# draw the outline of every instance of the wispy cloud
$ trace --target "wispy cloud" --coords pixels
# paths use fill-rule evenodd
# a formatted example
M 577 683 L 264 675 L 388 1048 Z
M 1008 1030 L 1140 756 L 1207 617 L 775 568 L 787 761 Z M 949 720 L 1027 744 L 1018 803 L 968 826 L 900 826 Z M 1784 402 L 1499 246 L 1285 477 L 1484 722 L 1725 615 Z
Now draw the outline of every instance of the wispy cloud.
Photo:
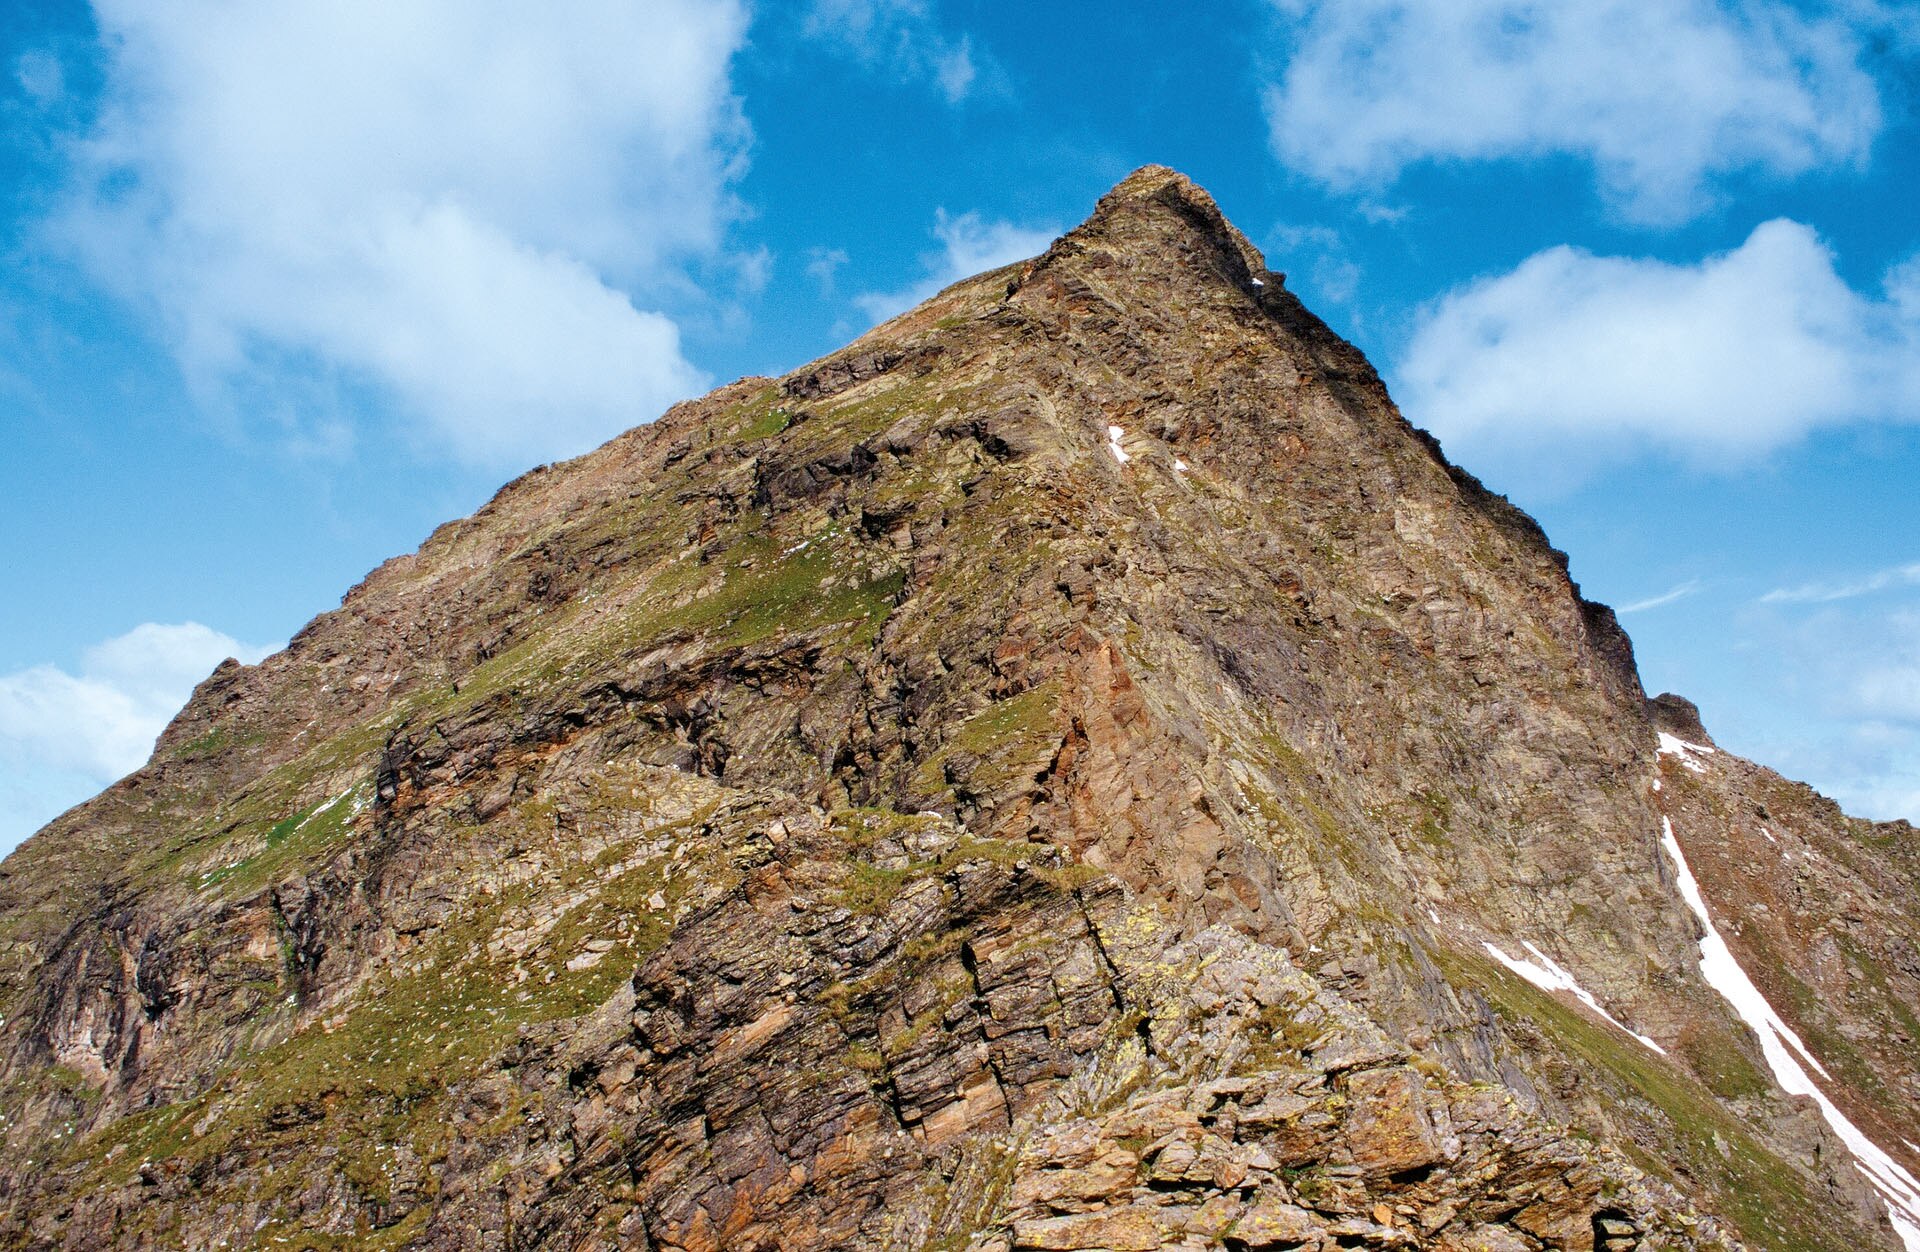
M 849 54 L 866 66 L 888 70 L 903 81 L 929 83 L 951 104 L 961 104 L 987 79 L 1001 80 L 995 61 L 966 34 L 951 34 L 943 25 L 929 0 L 813 0 L 802 25 L 803 32 L 826 46 Z
M 65 72 L 60 60 L 52 52 L 42 49 L 33 49 L 19 55 L 14 62 L 14 78 L 23 91 L 39 105 L 46 106 L 59 99 L 65 92 Z
M 1274 0 L 1290 47 L 1283 71 L 1265 95 L 1272 146 L 1281 161 L 1337 189 L 1364 191 L 1388 186 L 1416 163 L 1570 154 L 1591 162 L 1604 195 L 1625 218 L 1664 223 L 1696 215 L 1713 202 L 1706 190 L 1723 176 L 1750 170 L 1783 176 L 1863 161 L 1883 121 L 1876 86 L 1860 65 L 1868 45 L 1893 19 L 1871 6 L 1851 5 L 1843 14 L 1814 12 L 1776 0 L 1563 0 L 1547 6 L 1522 0 Z
M 1811 583 L 1773 589 L 1759 597 L 1759 602 L 1770 604 L 1793 603 L 1830 603 L 1905 587 L 1920 587 L 1920 563 L 1911 563 L 1882 569 L 1854 581 L 1842 583 Z
M 1003 221 L 986 219 L 973 212 L 955 216 L 942 209 L 937 210 L 932 233 L 942 247 L 921 257 L 926 276 L 907 287 L 890 292 L 870 292 L 855 296 L 852 302 L 876 323 L 901 314 L 955 281 L 1042 253 L 1061 232 L 1055 227 L 1026 227 Z
M 1318 224 L 1281 223 L 1271 228 L 1266 241 L 1270 259 L 1289 272 L 1295 286 L 1304 288 L 1309 295 L 1331 304 L 1350 305 L 1358 290 L 1363 271 L 1354 260 L 1346 239 L 1340 231 Z
M 1756 456 L 1792 442 L 1812 430 L 1863 420 L 1920 420 L 1920 267 L 1910 260 L 1886 274 L 1881 295 L 1855 291 L 1837 272 L 1833 255 L 1811 228 L 1788 219 L 1762 223 L 1738 249 L 1690 264 L 1597 255 L 1564 245 L 1540 252 L 1509 273 L 1477 280 L 1444 296 L 1425 311 L 1397 368 L 1397 391 L 1410 418 L 1480 463 L 1507 463 L 1545 455 L 1565 465 L 1573 448 L 1591 464 L 1660 447 L 1712 465 Z
M 1672 604 L 1691 595 L 1699 589 L 1700 583 L 1699 579 L 1692 579 L 1675 586 L 1666 592 L 1622 606 L 1616 611 L 1620 613 L 1634 613 L 1646 611 Z
M 808 250 L 805 272 L 818 283 L 822 297 L 829 296 L 833 293 L 838 272 L 850 259 L 849 254 L 843 249 L 816 246 Z
M 730 85 L 731 59 L 744 42 L 748 14 L 740 0 L 591 1 L 552 8 L 414 0 L 374 7 L 305 0 L 248 10 L 208 0 L 158 6 L 127 0 L 100 0 L 95 8 L 107 56 L 99 121 L 75 151 L 77 189 L 54 231 L 103 284 L 149 314 L 204 399 L 368 386 L 427 443 L 473 462 L 504 467 L 581 451 L 707 383 L 682 353 L 676 321 L 651 304 L 688 288 L 683 262 L 719 252 L 748 135 Z

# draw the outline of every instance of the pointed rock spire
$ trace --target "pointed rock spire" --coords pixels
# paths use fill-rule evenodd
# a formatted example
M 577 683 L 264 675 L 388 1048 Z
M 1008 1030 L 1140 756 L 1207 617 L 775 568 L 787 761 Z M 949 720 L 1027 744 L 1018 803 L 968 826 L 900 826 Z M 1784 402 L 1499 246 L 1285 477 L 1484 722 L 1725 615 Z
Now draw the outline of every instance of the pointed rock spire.
M 1130 174 L 1103 197 L 1089 217 L 1027 266 L 1014 286 L 1015 291 L 1044 270 L 1074 258 L 1085 258 L 1104 270 L 1118 265 L 1135 275 L 1164 274 L 1170 268 L 1211 275 L 1255 297 L 1279 294 L 1285 276 L 1269 270 L 1259 250 L 1226 218 L 1210 195 L 1186 176 L 1162 165 L 1146 165 Z

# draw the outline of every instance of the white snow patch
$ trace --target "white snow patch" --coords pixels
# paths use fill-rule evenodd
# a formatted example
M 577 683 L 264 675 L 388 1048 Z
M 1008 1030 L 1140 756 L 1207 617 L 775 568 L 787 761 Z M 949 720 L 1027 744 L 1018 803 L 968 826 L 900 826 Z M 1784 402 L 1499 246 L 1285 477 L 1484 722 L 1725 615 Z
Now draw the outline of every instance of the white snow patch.
M 1615 1018 L 1564 969 L 1529 941 L 1522 943 L 1539 963 L 1509 956 L 1492 943 L 1483 941 L 1483 945 L 1492 956 L 1508 969 L 1544 991 L 1568 991 L 1604 1020 L 1626 1033 L 1656 1053 L 1666 1055 L 1664 1048 L 1651 1038 L 1633 1031 Z
M 1124 465 L 1132 458 L 1124 449 L 1121 442 L 1125 433 L 1123 428 L 1117 424 L 1107 426 L 1108 441 L 1107 448 L 1118 463 Z
M 1702 973 L 1707 982 L 1734 1006 L 1738 1014 L 1760 1037 L 1764 1049 L 1770 1038 L 1789 1045 L 1825 1079 L 1831 1077 L 1798 1036 L 1771 1007 L 1739 965 L 1711 919 L 1697 883 L 1672 830 L 1671 819 L 1663 816 L 1663 845 L 1676 865 L 1678 886 L 1684 899 L 1707 931 L 1700 943 Z M 1798 1063 L 1789 1055 L 1784 1059 L 1798 1071 Z M 1782 1085 L 1789 1091 L 1796 1090 L 1783 1081 Z
M 1265 284 L 1263 280 L 1258 278 L 1253 278 L 1251 281 L 1252 286 L 1257 287 L 1264 287 Z
M 1432 922 L 1437 925 L 1441 924 L 1441 920 L 1436 910 L 1429 907 L 1427 911 Z
M 1831 1076 L 1775 1011 L 1739 965 L 1713 922 L 1668 818 L 1663 816 L 1663 845 L 1674 862 L 1679 890 L 1707 933 L 1700 943 L 1702 975 L 1731 1005 L 1758 1038 L 1765 1058 L 1783 1091 L 1812 1098 L 1831 1127 L 1855 1156 L 1857 1165 L 1886 1202 L 1892 1224 L 1909 1252 L 1920 1252 L 1920 1181 L 1877 1146 L 1826 1097 L 1793 1054 L 1797 1053 L 1825 1079 Z
M 1684 767 L 1695 773 L 1705 773 L 1705 766 L 1693 754 L 1713 755 L 1717 750 L 1712 747 L 1690 743 L 1666 732 L 1659 732 L 1657 754 L 1675 756 Z
M 1778 840 L 1773 836 L 1769 829 L 1761 826 L 1760 833 L 1771 843 L 1777 844 Z
M 350 787 L 313 810 L 294 827 L 294 834 L 302 829 L 311 821 L 333 808 L 353 793 L 354 788 Z
M 1174 464 L 1174 470 L 1179 473 L 1187 472 L 1189 468 L 1185 461 L 1175 457 Z

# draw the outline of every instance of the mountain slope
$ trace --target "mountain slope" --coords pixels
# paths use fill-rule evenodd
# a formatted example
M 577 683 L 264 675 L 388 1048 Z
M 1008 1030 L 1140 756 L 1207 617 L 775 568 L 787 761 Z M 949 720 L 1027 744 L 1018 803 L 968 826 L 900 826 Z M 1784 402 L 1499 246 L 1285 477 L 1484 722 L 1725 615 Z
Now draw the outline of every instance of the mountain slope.
M 1656 755 L 1682 705 L 1647 701 L 1613 614 L 1583 600 L 1539 529 L 1401 420 L 1368 363 L 1304 309 L 1202 191 L 1168 170 L 1134 174 L 1041 258 L 967 281 L 786 379 L 744 379 L 568 464 L 536 471 L 373 575 L 272 659 L 210 677 L 138 774 L 53 824 L 0 866 L 6 1236 L 15 1246 L 900 1247 L 1895 1247 L 1882 1202 L 1816 1109 L 1781 1092 L 1756 1037 L 1700 972 L 1699 926 L 1661 837 L 1669 822 L 1742 966 L 1830 1064 L 1827 1093 L 1883 1149 L 1916 1166 L 1914 846 L 1909 828 L 1871 828 L 1724 754 Z M 1758 806 L 1809 867 L 1791 891 L 1753 889 L 1750 829 Z

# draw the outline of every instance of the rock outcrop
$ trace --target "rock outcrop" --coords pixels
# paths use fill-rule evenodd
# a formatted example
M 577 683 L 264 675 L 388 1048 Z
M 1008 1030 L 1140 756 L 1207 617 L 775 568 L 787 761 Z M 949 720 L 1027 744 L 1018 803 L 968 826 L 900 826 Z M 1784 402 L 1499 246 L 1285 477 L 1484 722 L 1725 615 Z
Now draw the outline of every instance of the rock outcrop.
M 48 827 L 0 866 L 0 1241 L 8 1246 L 806 1249 L 1897 1248 L 1886 1199 L 1813 1103 L 1782 1090 L 1756 1036 L 1700 972 L 1700 928 L 1661 836 L 1673 829 L 1738 962 L 1827 1067 L 1825 1095 L 1902 1168 L 1920 1167 L 1920 965 L 1913 830 L 1856 822 L 1805 790 L 1715 750 L 1684 699 L 1647 699 L 1613 613 L 1583 599 L 1537 526 L 1401 419 L 1367 361 L 1308 312 L 1201 189 L 1153 167 L 1134 174 L 1040 258 L 969 280 L 785 379 L 743 379 L 572 462 L 535 471 L 377 572 L 260 666 L 217 669 L 136 774 Z

